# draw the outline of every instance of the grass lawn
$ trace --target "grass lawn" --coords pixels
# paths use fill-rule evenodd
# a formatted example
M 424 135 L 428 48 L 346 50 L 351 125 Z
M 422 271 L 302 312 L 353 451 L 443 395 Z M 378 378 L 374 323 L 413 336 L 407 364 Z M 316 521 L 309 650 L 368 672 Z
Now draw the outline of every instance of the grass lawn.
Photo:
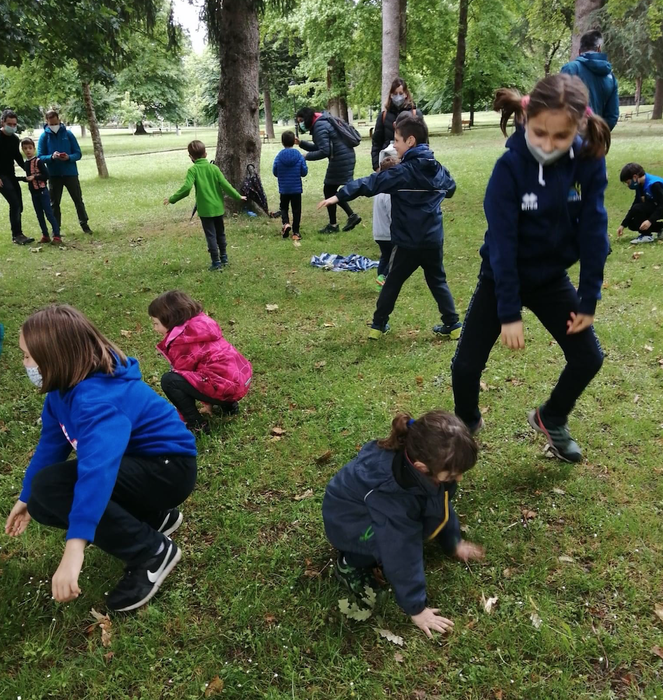
M 39 435 L 40 398 L 26 379 L 17 342 L 19 326 L 30 313 L 49 302 L 69 302 L 84 311 L 127 352 L 139 358 L 145 379 L 155 387 L 167 366 L 157 353 L 146 307 L 157 294 L 174 287 L 189 291 L 219 322 L 226 335 L 254 364 L 254 385 L 237 418 L 216 421 L 212 436 L 200 439 L 198 487 L 184 507 L 185 523 L 176 536 L 185 556 L 154 602 L 134 615 L 112 615 L 112 646 L 103 647 L 99 628 L 86 635 L 92 608 L 104 612 L 104 595 L 121 575 L 121 566 L 94 547 L 87 552 L 79 600 L 62 606 L 50 599 L 50 581 L 63 550 L 63 535 L 32 525 L 20 539 L 0 538 L 0 699 L 50 698 L 79 700 L 203 698 L 207 684 L 220 677 L 210 691 L 229 698 L 310 699 L 362 698 L 507 700 L 663 698 L 662 660 L 650 650 L 663 644 L 663 622 L 653 611 L 663 600 L 662 554 L 663 344 L 663 243 L 636 248 L 614 238 L 595 326 L 607 356 L 604 368 L 577 405 L 570 424 L 587 457 L 576 467 L 548 459 L 526 420 L 526 411 L 545 398 L 562 367 L 562 355 L 530 313 L 525 315 L 527 349 L 517 355 L 496 346 L 485 375 L 480 461 L 463 482 L 456 504 L 467 538 L 487 547 L 485 563 L 466 566 L 426 550 L 429 601 L 457 623 L 452 635 L 427 641 L 387 594 L 366 623 L 342 617 L 337 600 L 346 597 L 331 575 L 332 550 L 324 536 L 320 511 L 326 481 L 368 440 L 385 435 L 396 410 L 452 409 L 449 366 L 455 345 L 435 339 L 429 329 L 438 321 L 435 305 L 420 274 L 407 283 L 392 317 L 392 334 L 372 345 L 365 338 L 377 295 L 373 274 L 327 273 L 309 266 L 310 255 L 323 252 L 379 254 L 371 235 L 371 201 L 356 203 L 365 222 L 351 233 L 327 238 L 314 233 L 326 220 L 314 207 L 321 197 L 325 163 L 312 164 L 306 183 L 302 246 L 280 239 L 278 221 L 241 216 L 227 220 L 231 266 L 223 275 L 207 273 L 209 260 L 199 222 L 189 223 L 193 199 L 168 208 L 160 202 L 180 185 L 189 162 L 184 151 L 109 158 L 110 180 L 98 181 L 88 138 L 81 164 L 82 185 L 94 237 L 80 234 L 68 196 L 63 197 L 65 248 L 22 249 L 10 244 L 6 204 L 0 201 L 0 290 L 7 337 L 0 365 L 0 506 L 3 521 L 18 495 L 23 472 Z M 446 271 L 460 311 L 464 312 L 475 284 L 484 229 L 482 198 L 491 169 L 504 144 L 497 130 L 485 128 L 454 138 L 444 135 L 432 139 L 436 154 L 458 180 L 457 196 L 444 204 Z M 617 179 L 622 164 L 635 159 L 651 172 L 663 173 L 663 125 L 649 122 L 619 124 L 609 158 L 608 209 L 612 236 L 632 196 Z M 190 133 L 178 137 L 106 137 L 107 155 L 185 145 Z M 278 145 L 264 146 L 262 175 L 272 209 L 278 206 L 271 166 Z M 369 143 L 358 148 L 357 176 L 370 172 Z M 378 636 L 375 627 L 386 627 L 406 640 L 403 649 Z M 37 237 L 38 228 L 26 194 L 25 233 Z M 481 596 L 499 598 L 491 615 L 484 612 Z M 270 438 L 275 425 L 286 430 L 281 441 Z

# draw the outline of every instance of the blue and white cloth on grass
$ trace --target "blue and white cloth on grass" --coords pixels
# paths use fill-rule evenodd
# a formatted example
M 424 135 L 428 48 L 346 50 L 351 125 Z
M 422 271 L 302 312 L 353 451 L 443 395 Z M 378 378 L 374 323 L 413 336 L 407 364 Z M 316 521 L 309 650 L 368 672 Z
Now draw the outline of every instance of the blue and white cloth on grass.
M 356 254 L 351 254 L 345 257 L 339 254 L 331 254 L 322 252 L 319 256 L 312 256 L 310 264 L 323 269 L 333 271 L 349 271 L 354 272 L 365 271 L 373 268 L 377 268 L 379 263 L 364 256 Z

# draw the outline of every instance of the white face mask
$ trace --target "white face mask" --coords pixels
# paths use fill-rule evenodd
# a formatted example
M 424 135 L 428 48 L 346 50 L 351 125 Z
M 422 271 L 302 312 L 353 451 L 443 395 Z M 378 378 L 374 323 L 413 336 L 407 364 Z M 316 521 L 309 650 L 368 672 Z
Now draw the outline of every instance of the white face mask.
M 525 140 L 529 151 L 539 164 L 546 166 L 551 164 L 558 160 L 568 152 L 567 150 L 555 149 L 550 152 L 546 152 L 541 148 L 530 143 L 528 135 L 528 131 L 526 128 L 525 133 Z
M 405 101 L 406 97 L 404 94 L 392 94 L 391 96 L 391 100 L 394 105 L 394 106 L 399 107 L 403 105 Z
M 58 125 L 49 125 L 50 130 L 54 133 L 56 133 L 59 131 L 60 125 L 61 124 L 56 124 Z
M 3 130 L 5 134 L 10 136 L 15 134 L 17 131 L 17 127 L 14 126 L 4 125 Z
M 36 387 L 41 389 L 43 385 L 43 379 L 38 366 L 29 366 L 29 367 L 25 367 L 27 375 L 29 379 Z

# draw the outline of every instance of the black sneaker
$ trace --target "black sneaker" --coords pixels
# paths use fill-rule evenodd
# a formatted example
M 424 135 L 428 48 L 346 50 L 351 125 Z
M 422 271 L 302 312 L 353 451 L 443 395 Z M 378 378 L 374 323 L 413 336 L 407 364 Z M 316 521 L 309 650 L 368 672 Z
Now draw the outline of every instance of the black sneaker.
M 370 568 L 359 568 L 353 567 L 346 563 L 342 554 L 339 554 L 334 569 L 335 578 L 344 585 L 352 593 L 360 597 L 364 597 L 366 585 L 367 586 L 377 592 L 379 588 L 377 583 Z
M 177 508 L 173 508 L 165 512 L 163 521 L 157 529 L 157 531 L 167 536 L 169 536 L 179 528 L 183 521 L 183 515 Z
M 338 233 L 340 229 L 338 225 L 336 224 L 337 225 L 328 224 L 323 228 L 318 231 L 321 234 L 327 234 Z
M 449 339 L 456 340 L 460 338 L 462 327 L 462 322 L 457 322 L 451 325 L 445 324 L 441 324 L 434 326 L 432 330 L 435 334 Z
M 292 228 L 290 224 L 288 223 L 287 223 L 283 225 L 281 233 L 282 233 L 282 238 L 286 240 L 289 236 Z
M 230 264 L 229 263 L 229 262 L 227 254 L 223 254 L 225 255 L 221 255 L 220 260 L 222 266 L 224 267 Z
M 166 578 L 181 558 L 181 551 L 174 542 L 164 537 L 164 550 L 144 563 L 131 568 L 126 568 L 124 575 L 115 588 L 108 594 L 107 607 L 111 610 L 121 612 L 134 610 L 146 604 L 156 593 Z
M 35 239 L 31 237 L 27 237 L 22 234 L 12 238 L 12 243 L 19 245 L 27 245 L 35 241 Z
M 87 224 L 81 226 L 83 232 L 92 236 L 93 232 Z
M 225 415 L 237 415 L 239 412 L 239 403 L 236 401 L 225 405 L 221 407 L 222 413 Z
M 213 262 L 208 269 L 209 271 L 216 272 L 221 272 L 223 271 L 223 267 L 222 263 L 219 261 L 217 262 Z
M 360 222 L 361 224 L 362 219 L 357 213 L 353 213 L 348 219 L 345 225 L 342 230 L 345 232 L 349 231 L 356 227 Z
M 532 409 L 528 415 L 528 422 L 536 431 L 543 434 L 546 438 L 548 442 L 550 450 L 556 457 L 563 461 L 574 463 L 580 462 L 583 456 L 580 448 L 570 435 L 568 425 L 556 426 L 545 423 L 540 414 L 540 409 Z

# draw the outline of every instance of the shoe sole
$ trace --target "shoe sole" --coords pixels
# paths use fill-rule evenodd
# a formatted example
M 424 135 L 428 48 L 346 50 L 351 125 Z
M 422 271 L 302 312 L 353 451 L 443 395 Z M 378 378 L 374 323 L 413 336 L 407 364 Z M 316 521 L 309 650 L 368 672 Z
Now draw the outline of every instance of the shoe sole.
M 537 409 L 534 409 L 528 413 L 528 422 L 535 431 L 545 436 L 551 453 L 560 460 L 567 463 L 576 463 L 582 461 L 582 456 L 578 461 L 571 460 L 561 454 L 557 447 L 554 444 L 548 432 L 543 425 L 539 424 L 537 420 Z
M 461 335 L 462 327 L 452 331 L 449 333 L 442 333 L 434 331 L 433 332 L 436 336 L 442 339 L 451 340 L 458 340 Z
M 351 225 L 347 225 L 343 227 L 342 232 L 347 232 L 352 230 L 362 222 L 362 218 L 360 217 L 356 222 Z
M 177 530 L 181 525 L 183 521 L 183 516 L 182 512 L 179 512 L 179 517 L 171 527 L 165 530 L 160 529 L 157 531 L 167 536 L 169 536 Z M 166 520 L 163 521 L 161 528 L 165 525 Z

